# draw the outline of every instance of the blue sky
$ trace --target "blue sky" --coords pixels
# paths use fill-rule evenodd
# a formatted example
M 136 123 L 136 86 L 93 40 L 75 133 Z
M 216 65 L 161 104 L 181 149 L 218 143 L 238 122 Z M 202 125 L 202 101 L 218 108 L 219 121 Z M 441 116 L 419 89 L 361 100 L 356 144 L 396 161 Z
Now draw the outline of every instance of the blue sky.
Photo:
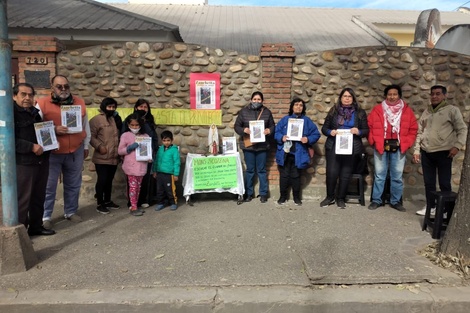
M 359 8 L 382 9 L 405 10 L 423 10 L 435 8 L 441 11 L 452 11 L 461 6 L 465 6 L 470 7 L 470 1 L 466 2 L 466 0 L 458 0 L 454 1 L 450 0 L 428 0 L 424 1 L 412 0 L 356 0 L 342 1 L 336 0 L 332 1 L 324 0 L 299 0 L 295 1 L 289 0 L 208 0 L 210 5 L 236 5 L 259 6 L 286 6 L 309 7 L 324 7 L 347 8 Z M 98 0 L 99 2 L 118 3 L 125 3 L 129 1 L 125 0 Z M 172 0 L 164 0 L 168 2 Z

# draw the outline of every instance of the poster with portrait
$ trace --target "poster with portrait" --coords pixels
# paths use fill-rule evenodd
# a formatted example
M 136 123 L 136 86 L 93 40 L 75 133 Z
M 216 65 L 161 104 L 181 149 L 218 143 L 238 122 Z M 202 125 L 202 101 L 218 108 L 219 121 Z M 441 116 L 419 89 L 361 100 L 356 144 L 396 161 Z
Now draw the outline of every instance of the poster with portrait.
M 190 109 L 207 110 L 220 110 L 220 73 L 190 73 Z
M 138 136 L 135 138 L 135 142 L 138 143 L 138 147 L 136 149 L 136 160 L 139 161 L 147 161 L 152 160 L 152 141 L 151 137 L 144 137 Z
M 71 134 L 75 133 L 79 133 L 82 132 L 82 121 L 81 106 L 79 105 L 70 105 L 66 106 L 62 106 L 60 107 L 61 111 L 61 122 L 62 126 L 66 126 L 68 129 L 67 133 Z
M 336 138 L 335 153 L 341 155 L 350 155 L 352 154 L 353 144 L 353 135 L 350 131 L 349 129 L 338 129 L 337 131 Z
M 237 143 L 236 137 L 222 137 L 222 142 L 223 154 L 233 154 L 237 152 L 238 152 Z
M 303 132 L 304 120 L 302 119 L 289 118 L 288 120 L 287 131 L 287 139 L 293 141 L 300 141 L 302 137 Z
M 35 132 L 38 144 L 43 148 L 43 151 L 55 150 L 59 147 L 55 132 L 53 121 L 45 121 L 47 122 L 34 123 Z
M 265 130 L 265 122 L 262 120 L 257 120 L 253 121 L 249 121 L 250 137 L 250 141 L 253 143 L 261 142 L 265 142 L 266 140 L 264 132 Z

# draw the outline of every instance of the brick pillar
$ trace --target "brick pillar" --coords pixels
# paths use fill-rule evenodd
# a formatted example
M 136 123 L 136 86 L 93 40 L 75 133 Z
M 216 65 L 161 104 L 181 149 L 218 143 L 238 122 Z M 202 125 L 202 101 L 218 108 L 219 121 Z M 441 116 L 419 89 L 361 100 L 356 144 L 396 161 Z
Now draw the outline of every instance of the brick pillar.
M 32 84 L 35 88 L 37 95 L 41 96 L 49 94 L 50 90 L 50 79 L 56 75 L 56 55 L 65 48 L 55 37 L 43 36 L 18 36 L 16 40 L 13 41 L 13 46 L 12 50 L 18 58 L 19 75 L 18 80 L 20 83 L 27 82 Z M 25 75 L 25 71 L 28 71 L 28 75 Z
M 291 43 L 262 43 L 260 55 L 262 63 L 262 90 L 264 97 L 264 103 L 272 112 L 276 122 L 288 113 L 292 93 L 291 91 L 292 83 L 293 65 L 295 57 L 295 50 Z M 268 158 L 267 166 L 269 185 L 278 185 L 279 181 L 279 175 L 274 155 L 275 153 L 275 147 L 273 147 Z M 271 197 L 277 197 L 277 195 L 271 193 Z

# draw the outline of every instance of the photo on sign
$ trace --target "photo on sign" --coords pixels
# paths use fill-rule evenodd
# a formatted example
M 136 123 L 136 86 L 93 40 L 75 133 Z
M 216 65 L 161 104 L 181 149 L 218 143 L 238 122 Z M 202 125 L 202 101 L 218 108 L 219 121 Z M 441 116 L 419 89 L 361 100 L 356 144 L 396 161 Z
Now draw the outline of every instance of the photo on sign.
M 352 153 L 353 139 L 353 135 L 348 128 L 347 130 L 338 129 L 340 130 L 337 130 L 336 138 L 335 151 L 336 154 L 345 155 L 351 155 Z
M 196 109 L 216 109 L 215 97 L 216 89 L 215 91 L 216 86 L 215 81 L 198 80 L 196 83 L 196 99 L 197 97 L 196 105 Z
M 39 145 L 43 148 L 43 151 L 55 150 L 59 147 L 55 132 L 54 127 L 53 121 L 46 121 L 48 122 L 35 123 L 34 125 L 36 136 L 37 141 Z
M 300 141 L 302 137 L 304 124 L 304 120 L 302 119 L 298 119 L 290 118 L 288 119 L 287 132 L 287 136 L 288 140 L 295 141 Z
M 77 127 L 77 118 L 75 113 L 67 112 L 66 113 L 66 126 L 69 127 Z
M 136 150 L 136 160 L 139 161 L 148 161 L 152 160 L 152 154 L 151 137 L 144 137 L 138 136 L 135 138 L 135 142 L 139 145 L 138 146 Z
M 212 103 L 212 88 L 205 87 L 201 87 L 200 90 L 200 104 L 204 104 L 203 105 Z
M 253 121 L 249 121 L 250 137 L 250 141 L 253 143 L 261 142 L 265 142 L 266 141 L 264 132 L 265 130 L 265 122 L 262 120 L 257 120 Z
M 189 75 L 190 81 L 189 85 L 190 89 L 190 110 L 220 110 L 220 73 L 190 73 Z
M 237 152 L 238 151 L 237 146 L 237 142 L 236 137 L 223 137 L 222 140 L 223 150 L 223 154 L 232 154 Z
M 66 126 L 68 128 L 67 133 L 71 134 L 72 133 L 77 133 L 82 132 L 83 128 L 82 127 L 82 123 L 81 106 L 77 105 L 72 105 L 68 106 L 61 106 L 61 122 L 62 126 Z

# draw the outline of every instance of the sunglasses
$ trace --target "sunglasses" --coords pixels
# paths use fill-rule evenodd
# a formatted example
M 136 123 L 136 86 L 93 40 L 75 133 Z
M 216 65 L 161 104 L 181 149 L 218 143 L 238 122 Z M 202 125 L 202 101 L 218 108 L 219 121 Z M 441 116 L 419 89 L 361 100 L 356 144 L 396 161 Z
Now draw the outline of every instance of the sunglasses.
M 54 87 L 60 90 L 67 90 L 71 87 L 67 84 L 63 85 L 59 84 L 57 85 L 54 86 Z

